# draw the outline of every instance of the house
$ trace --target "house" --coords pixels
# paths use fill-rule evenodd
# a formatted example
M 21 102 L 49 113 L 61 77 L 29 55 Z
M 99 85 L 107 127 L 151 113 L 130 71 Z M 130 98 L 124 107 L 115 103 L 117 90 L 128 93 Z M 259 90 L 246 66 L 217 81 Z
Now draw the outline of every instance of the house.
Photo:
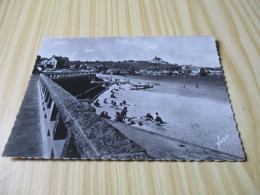
M 61 69 L 69 66 L 69 58 L 60 56 L 56 56 L 54 54 L 51 58 L 47 59 L 48 58 L 43 58 L 40 63 L 40 65 L 41 65 L 45 68 L 57 69 Z
M 161 75 L 169 75 L 170 73 L 170 71 L 165 69 L 164 70 L 160 70 L 159 73 Z
M 198 70 L 192 70 L 192 73 L 191 71 L 190 76 L 198 76 L 200 73 L 200 69 L 196 69 Z
M 39 66 L 44 67 L 46 68 L 48 60 L 47 58 L 41 58 L 41 60 L 39 62 Z
M 118 68 L 111 68 L 107 70 L 107 73 L 110 74 L 120 74 L 120 69 Z
M 222 70 L 209 70 L 209 75 L 221 76 L 222 74 Z
M 80 67 L 78 68 L 83 69 L 87 69 L 87 64 L 80 64 Z
M 180 74 L 179 71 L 175 70 L 170 72 L 175 75 L 179 75 Z
M 139 71 L 141 75 L 147 75 L 148 74 L 148 70 L 141 70 Z

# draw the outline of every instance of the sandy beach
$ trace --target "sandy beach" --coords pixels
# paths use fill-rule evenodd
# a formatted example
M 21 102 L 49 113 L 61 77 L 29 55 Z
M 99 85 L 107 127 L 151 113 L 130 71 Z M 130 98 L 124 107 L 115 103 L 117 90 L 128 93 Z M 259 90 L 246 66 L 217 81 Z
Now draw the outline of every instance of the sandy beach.
M 236 126 L 223 79 L 224 78 L 187 78 L 180 77 L 174 78 L 163 78 L 134 76 L 113 76 L 113 79 L 129 80 L 130 84 L 124 84 L 120 86 L 115 84 L 109 87 L 107 91 L 100 95 L 98 99 L 100 103 L 100 107 L 92 106 L 96 108 L 96 113 L 99 114 L 103 111 L 108 112 L 111 120 L 115 120 L 116 112 L 121 112 L 124 107 L 127 106 L 127 119 L 131 118 L 135 123 L 133 126 L 155 132 L 192 143 L 213 149 L 236 155 L 243 156 Z M 138 84 L 157 83 L 161 85 L 156 85 L 152 88 L 144 90 L 131 90 L 131 84 Z M 155 116 L 156 111 L 165 123 L 159 126 L 153 121 L 148 121 L 144 118 L 148 112 L 153 116 Z M 116 98 L 111 98 L 111 90 L 114 89 Z M 110 104 L 112 99 L 117 103 L 117 107 Z M 124 100 L 126 101 L 126 105 L 119 105 Z M 104 103 L 104 99 L 107 99 L 107 103 Z M 137 123 L 141 121 L 141 125 Z

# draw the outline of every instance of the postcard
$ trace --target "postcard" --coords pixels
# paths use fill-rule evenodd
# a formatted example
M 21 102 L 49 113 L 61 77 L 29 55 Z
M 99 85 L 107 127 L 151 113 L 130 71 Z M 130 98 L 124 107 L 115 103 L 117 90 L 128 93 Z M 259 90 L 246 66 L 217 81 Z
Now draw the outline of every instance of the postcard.
M 126 37 L 70 38 L 43 38 L 24 98 L 3 154 L 4 157 L 9 157 L 42 159 L 85 159 L 124 160 L 217 161 L 245 161 L 245 156 L 232 110 L 218 53 L 214 36 L 164 36 L 162 37 Z

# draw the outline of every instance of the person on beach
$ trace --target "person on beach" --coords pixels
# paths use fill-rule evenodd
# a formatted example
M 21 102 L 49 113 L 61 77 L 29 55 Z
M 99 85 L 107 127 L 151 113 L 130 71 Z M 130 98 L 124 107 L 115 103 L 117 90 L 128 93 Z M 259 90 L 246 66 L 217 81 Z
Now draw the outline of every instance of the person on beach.
M 114 100 L 111 100 L 111 104 L 114 106 L 118 105 L 117 104 Z
M 160 116 L 159 118 L 158 112 L 156 112 L 155 121 L 158 125 L 160 125 L 165 123 L 161 118 Z
M 143 124 L 140 120 L 138 123 L 139 126 L 143 126 Z
M 105 98 L 103 102 L 106 104 L 107 104 L 107 99 Z
M 153 116 L 149 113 L 147 113 L 146 116 L 146 120 L 154 121 L 153 120 Z
M 122 103 L 125 105 L 126 105 L 126 101 L 124 99 Z
M 121 113 L 125 115 L 126 115 L 127 111 L 127 107 L 124 107 Z
M 100 116 L 104 118 L 111 119 L 111 118 L 108 113 L 109 112 L 102 111 L 100 114 Z
M 131 121 L 127 124 L 132 125 L 136 124 L 133 120 L 129 120 Z
M 97 99 L 94 104 L 97 108 L 98 107 L 100 106 L 99 99 Z
M 112 98 L 116 98 L 116 97 L 113 92 L 110 97 Z
M 122 123 L 124 122 L 124 118 L 122 114 L 118 112 L 116 112 L 116 119 L 115 120 L 119 122 L 123 122 Z
M 125 123 L 125 121 L 127 109 L 125 111 L 124 108 L 120 114 L 120 112 L 116 112 L 115 121 L 123 123 Z
M 122 117 L 123 115 L 123 117 L 124 122 L 127 114 L 127 107 L 124 107 L 122 111 L 121 112 Z

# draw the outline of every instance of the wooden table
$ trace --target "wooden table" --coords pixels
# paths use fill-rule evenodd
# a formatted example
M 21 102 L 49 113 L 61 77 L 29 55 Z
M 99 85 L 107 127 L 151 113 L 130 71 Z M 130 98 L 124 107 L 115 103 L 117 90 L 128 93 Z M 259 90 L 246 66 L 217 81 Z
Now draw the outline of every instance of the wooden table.
M 42 37 L 83 37 L 106 36 L 142 36 L 175 35 L 208 35 L 213 34 L 219 42 L 221 59 L 236 120 L 247 158 L 247 162 L 140 162 L 86 161 L 16 160 L 8 158 L 0 158 L 0 194 L 121 194 L 242 194 L 260 194 L 260 188 L 260 64 L 260 1 L 255 0 L 203 0 L 176 1 L 170 0 L 59 0 L 25 0 L 2 0 L 0 4 L 0 136 L 0 154 L 3 151 L 20 105 L 35 61 Z

